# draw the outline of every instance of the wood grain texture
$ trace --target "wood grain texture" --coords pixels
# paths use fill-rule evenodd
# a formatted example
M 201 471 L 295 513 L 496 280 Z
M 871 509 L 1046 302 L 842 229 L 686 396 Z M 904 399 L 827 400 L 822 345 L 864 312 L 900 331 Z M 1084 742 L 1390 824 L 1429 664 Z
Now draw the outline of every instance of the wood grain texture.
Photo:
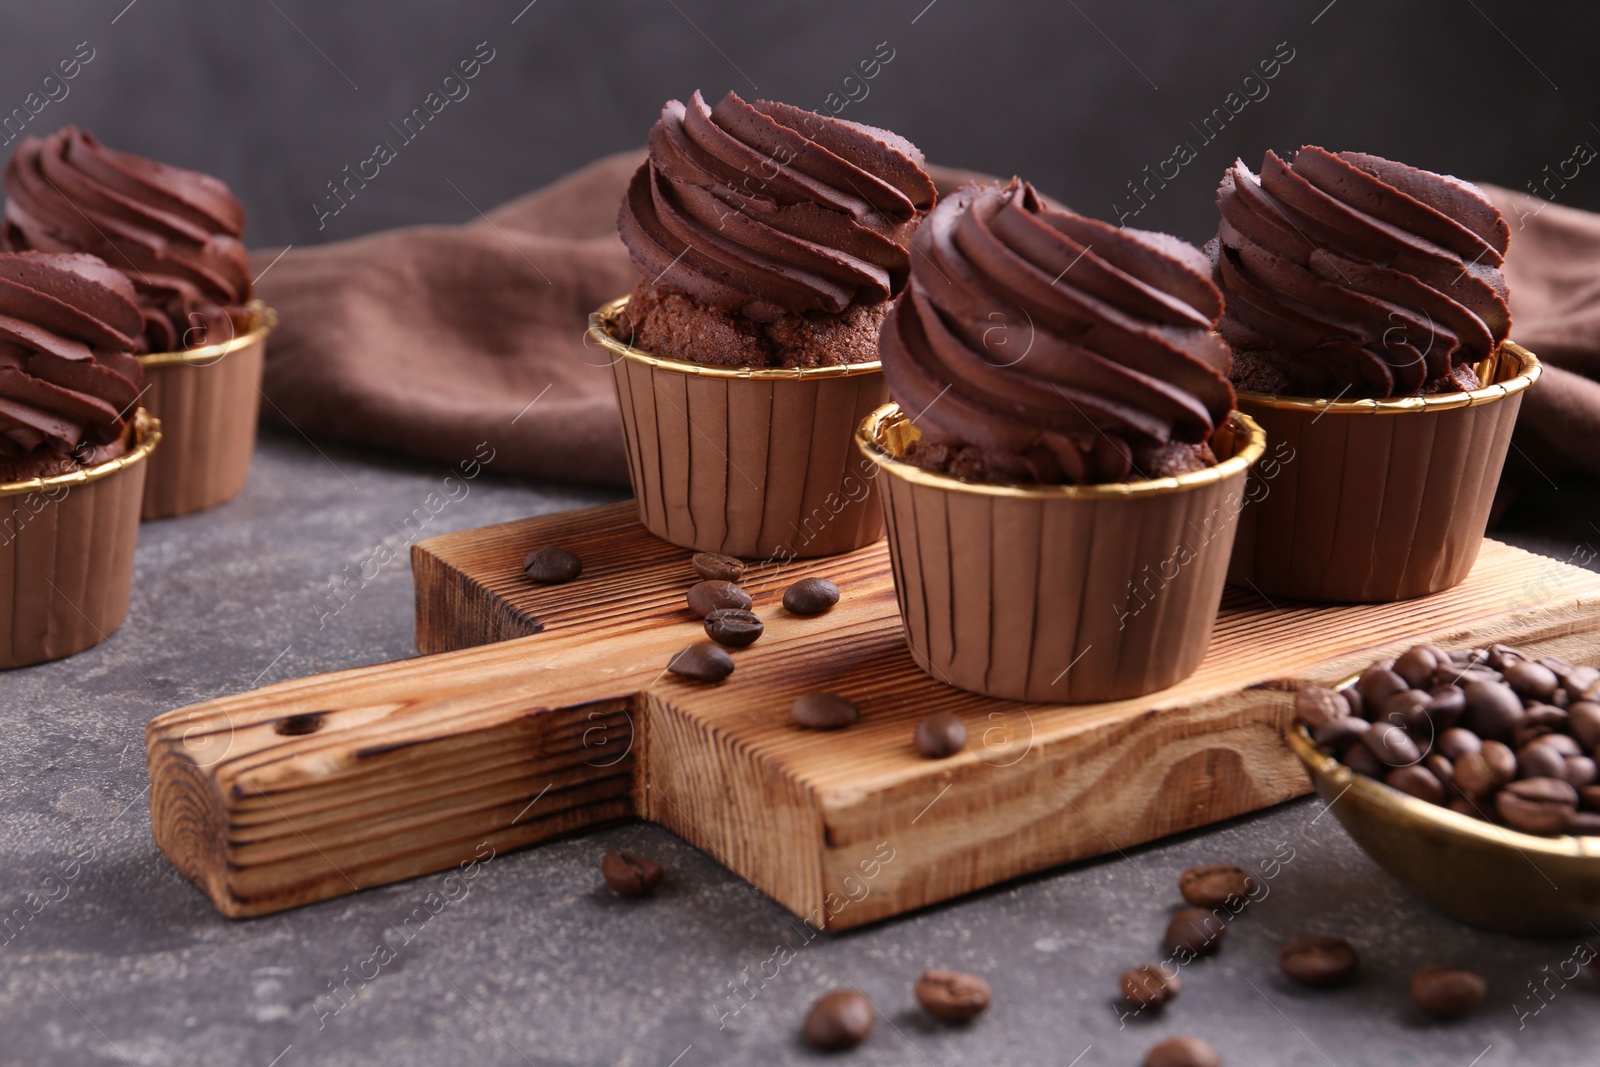
M 688 554 L 644 533 L 631 502 L 446 535 L 414 546 L 419 649 L 436 655 L 294 681 L 164 714 L 148 728 L 154 833 L 165 854 L 228 915 L 257 915 L 462 863 L 610 819 L 639 816 L 671 828 L 817 927 L 852 927 L 1025 874 L 1261 808 L 1309 791 L 1309 783 L 1281 736 L 1295 685 L 1337 680 L 1420 639 L 1451 646 L 1506 640 L 1587 663 L 1600 659 L 1600 576 L 1491 542 L 1462 587 L 1410 604 L 1315 608 L 1228 592 L 1208 657 L 1190 679 L 1141 700 L 1069 707 L 992 701 L 935 682 L 916 667 L 904 644 L 883 544 L 831 559 L 756 569 L 747 582 L 767 629 L 726 682 L 708 688 L 663 672 L 670 655 L 704 635 L 681 598 L 694 577 Z M 843 733 L 812 733 L 790 726 L 786 711 L 795 696 L 824 687 L 860 704 L 864 718 Z M 940 708 L 961 714 L 972 738 L 966 751 L 944 762 L 920 759 L 910 741 L 918 718 Z M 519 571 L 523 555 L 539 544 L 565 545 L 585 560 L 584 575 L 566 586 L 532 586 Z M 833 578 L 845 592 L 840 605 L 819 618 L 790 617 L 777 603 L 789 582 L 809 574 Z

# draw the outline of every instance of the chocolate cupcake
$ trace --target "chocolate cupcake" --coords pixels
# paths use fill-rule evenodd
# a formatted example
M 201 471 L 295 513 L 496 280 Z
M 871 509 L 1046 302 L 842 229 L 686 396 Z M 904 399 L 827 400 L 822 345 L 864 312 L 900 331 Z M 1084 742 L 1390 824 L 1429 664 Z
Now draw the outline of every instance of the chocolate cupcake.
M 130 281 L 93 255 L 0 252 L 0 669 L 65 657 L 99 642 L 120 625 L 128 603 L 147 456 L 160 438 L 158 424 L 139 409 L 143 369 L 132 351 L 143 320 Z
M 768 101 L 746 102 L 730 92 L 712 109 L 696 92 L 687 104 L 670 100 L 649 136 L 649 157 L 635 175 L 618 213 L 618 229 L 643 279 L 630 298 L 604 306 L 593 319 L 591 338 L 611 351 L 633 482 L 646 528 L 684 547 L 750 557 L 823 556 L 860 547 L 881 537 L 882 519 L 867 472 L 850 462 L 853 426 L 887 397 L 877 357 L 877 335 L 890 299 L 906 283 L 910 235 L 936 195 L 917 148 L 895 134 Z
M 244 485 L 254 444 L 265 339 L 274 321 L 270 311 L 253 302 L 247 252 L 242 242 L 245 212 L 223 183 L 212 177 L 120 152 L 100 144 L 91 133 L 69 126 L 45 138 L 24 138 L 4 170 L 6 202 L 0 241 L 9 251 L 90 252 L 124 274 L 131 284 L 141 321 L 133 336 L 134 348 L 146 370 L 145 406 L 163 421 L 168 443 L 149 465 L 145 518 L 184 514 L 231 499 Z
M 915 237 L 910 283 L 885 321 L 879 344 L 893 402 L 863 422 L 857 444 L 888 476 L 882 489 L 897 592 L 913 657 L 931 676 L 957 686 L 1001 698 L 1068 703 L 1122 699 L 1166 688 L 1194 671 L 1210 642 L 1248 467 L 1262 454 L 1263 436 L 1253 422 L 1233 411 L 1229 351 L 1214 329 L 1223 305 L 1200 251 L 1170 236 L 1113 227 L 1049 205 L 1028 185 L 1014 179 L 1009 185 L 967 186 L 938 205 Z
M 1511 324 L 1501 266 L 1510 239 L 1507 224 L 1481 191 L 1465 182 L 1365 154 L 1305 146 L 1288 162 L 1268 151 L 1259 176 L 1239 161 L 1224 175 L 1217 198 L 1221 218 L 1217 237 L 1207 247 L 1227 308 L 1218 328 L 1233 348 L 1240 408 L 1256 417 L 1289 460 L 1269 482 L 1256 472 L 1231 573 L 1234 580 L 1264 594 L 1342 601 L 1385 601 L 1424 595 L 1460 583 L 1475 562 L 1523 390 L 1540 374 L 1536 358 L 1507 339 Z

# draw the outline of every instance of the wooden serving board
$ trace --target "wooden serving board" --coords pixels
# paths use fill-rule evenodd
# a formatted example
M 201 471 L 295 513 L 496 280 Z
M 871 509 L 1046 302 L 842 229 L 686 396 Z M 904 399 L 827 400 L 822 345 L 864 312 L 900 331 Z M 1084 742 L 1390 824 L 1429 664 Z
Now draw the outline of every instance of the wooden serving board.
M 953 689 L 922 674 L 904 647 L 884 544 L 843 556 L 757 570 L 747 582 L 767 630 L 720 686 L 691 683 L 663 671 L 671 655 L 704 635 L 682 596 L 695 577 L 688 553 L 645 534 L 630 502 L 450 534 L 414 546 L 418 649 L 435 655 L 293 681 L 167 713 L 148 727 L 153 829 L 161 850 L 229 916 L 259 915 L 442 869 L 606 821 L 639 816 L 669 827 L 815 926 L 842 929 L 960 895 L 1017 876 L 1259 809 L 1310 791 L 1307 779 L 1281 736 L 1296 685 L 1335 681 L 1420 640 L 1454 647 L 1502 640 L 1589 664 L 1600 660 L 1600 575 L 1488 541 L 1468 582 L 1447 593 L 1398 605 L 1314 607 L 1228 592 L 1207 659 L 1188 681 L 1144 699 L 1077 707 L 1003 703 Z M 822 687 L 849 696 L 864 710 L 861 722 L 839 733 L 804 732 L 787 721 L 793 697 Z M 961 714 L 972 737 L 966 752 L 939 762 L 918 757 L 911 739 L 918 718 L 940 708 Z M 519 568 L 532 546 L 566 545 L 584 559 L 584 575 L 566 586 L 533 586 Z M 832 578 L 844 590 L 841 604 L 818 618 L 788 616 L 778 603 L 789 582 L 811 574 Z

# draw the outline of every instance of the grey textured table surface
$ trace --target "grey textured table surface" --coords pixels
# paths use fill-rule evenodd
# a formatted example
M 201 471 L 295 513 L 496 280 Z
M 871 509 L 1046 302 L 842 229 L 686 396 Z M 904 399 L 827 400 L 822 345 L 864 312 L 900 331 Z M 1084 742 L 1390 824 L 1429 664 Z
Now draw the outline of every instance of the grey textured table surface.
M 0 1064 L 437 1065 L 448 1063 L 680 1067 L 818 1061 L 796 1037 L 807 1005 L 825 989 L 854 983 L 881 1009 L 877 1031 L 845 1061 L 866 1064 L 1137 1064 L 1157 1039 L 1185 1031 L 1210 1039 L 1229 1065 L 1593 1065 L 1600 1036 L 1600 987 L 1583 977 L 1536 1000 L 1530 990 L 1572 955 L 1577 938 L 1521 939 L 1476 932 L 1429 912 L 1364 857 L 1317 800 L 1300 801 L 1198 833 L 1082 863 L 845 935 L 810 937 L 783 909 L 661 828 L 630 824 L 495 857 L 465 884 L 433 876 L 266 918 L 228 922 L 163 861 L 151 840 L 142 739 L 146 720 L 166 709 L 282 679 L 413 655 L 411 575 L 402 565 L 380 573 L 322 628 L 318 608 L 330 580 L 392 538 L 447 472 L 267 433 L 244 496 L 210 513 L 143 527 L 130 618 L 109 643 L 67 661 L 0 676 L 6 735 L 0 769 Z M 1162 1017 L 1120 1023 L 1112 999 L 1120 972 L 1159 954 L 1159 942 L 1183 868 L 1219 859 L 1269 872 L 1267 896 L 1234 921 L 1221 954 L 1186 968 L 1183 994 Z M 484 478 L 429 521 L 425 535 L 617 499 L 617 494 Z M 1288 986 L 1275 967 L 1279 943 L 1306 934 L 1343 934 L 1362 952 L 1363 976 L 1351 989 L 1316 993 Z M 1593 560 L 1595 493 L 1526 501 L 1514 539 L 1559 556 Z M 1488 976 L 1489 997 L 1472 1018 L 1448 1026 L 1427 1021 L 1408 1005 L 1407 976 L 1428 962 L 1468 965 Z M 966 1029 L 935 1024 L 915 1008 L 910 984 L 929 965 L 979 972 L 994 985 L 995 1007 Z M 654 900 L 619 901 L 599 879 L 600 854 L 617 846 L 655 856 L 671 873 Z

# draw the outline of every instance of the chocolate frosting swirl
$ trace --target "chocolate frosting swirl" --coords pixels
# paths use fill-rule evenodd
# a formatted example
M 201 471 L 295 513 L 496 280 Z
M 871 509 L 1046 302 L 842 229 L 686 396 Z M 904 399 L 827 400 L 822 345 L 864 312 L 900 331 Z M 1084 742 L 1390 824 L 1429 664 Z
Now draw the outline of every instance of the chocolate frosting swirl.
M 18 457 L 65 458 L 82 448 L 117 441 L 135 411 L 142 382 L 142 366 L 133 354 L 134 339 L 143 325 L 133 286 L 124 275 L 90 254 L 0 253 L 0 460 Z
M 1458 369 L 1485 359 L 1509 333 L 1510 319 L 1501 267 L 1510 237 L 1505 220 L 1479 189 L 1465 182 L 1365 154 L 1304 146 L 1289 164 L 1268 150 L 1259 177 L 1240 160 L 1225 174 L 1216 196 L 1221 217 L 1217 240 L 1209 248 L 1227 304 L 1220 331 L 1238 353 L 1261 352 L 1303 396 L 1389 397 L 1472 387 L 1476 379 Z
M 1167 235 L 1114 227 L 1046 204 L 1030 185 L 1014 179 L 1007 185 L 968 185 L 940 202 L 916 233 L 910 283 L 884 323 L 879 345 L 891 395 L 915 421 L 926 442 L 982 449 L 989 470 L 1010 471 L 1016 481 L 1087 483 L 1128 480 L 1138 453 L 1173 442 L 1203 443 L 1233 407 L 1229 350 L 1213 329 L 1223 304 L 1200 250 Z
M 919 217 L 937 198 L 919 149 L 894 133 L 768 101 L 746 102 L 730 91 L 713 110 L 696 90 L 687 104 L 669 100 L 649 135 L 649 158 L 634 176 L 618 214 L 618 229 L 637 267 L 652 283 L 690 295 L 701 303 L 766 322 L 786 313 L 840 312 L 853 303 L 879 303 L 901 290 L 907 275 L 909 239 Z
M 139 352 L 169 351 L 226 341 L 233 336 L 232 319 L 252 297 L 247 251 L 242 242 L 244 209 L 219 179 L 106 148 L 88 131 L 68 126 L 45 138 L 26 137 L 19 145 L 3 173 L 6 193 L 4 243 L 8 250 L 93 253 L 127 275 L 134 285 L 145 323 L 136 338 Z

